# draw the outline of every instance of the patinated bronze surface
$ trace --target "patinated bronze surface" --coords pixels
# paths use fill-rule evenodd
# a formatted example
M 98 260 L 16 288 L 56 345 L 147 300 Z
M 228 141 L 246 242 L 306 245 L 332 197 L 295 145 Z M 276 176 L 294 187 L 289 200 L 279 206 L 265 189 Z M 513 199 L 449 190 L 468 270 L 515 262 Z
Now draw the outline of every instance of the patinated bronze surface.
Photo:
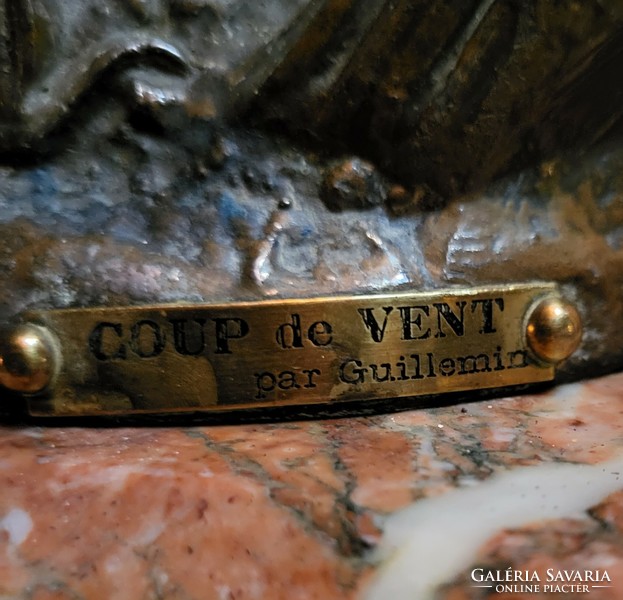
M 0 176 L 0 317 L 8 323 L 27 310 L 185 302 L 216 302 L 410 290 L 428 290 L 541 280 L 558 282 L 562 294 L 577 305 L 586 329 L 581 347 L 560 370 L 562 378 L 618 369 L 623 365 L 623 334 L 620 330 L 623 232 L 620 57 L 623 50 L 623 6 L 616 1 L 432 2 L 332 0 L 244 2 L 229 0 L 146 0 L 120 1 L 5 0 L 1 5 L 0 144 L 4 153 Z

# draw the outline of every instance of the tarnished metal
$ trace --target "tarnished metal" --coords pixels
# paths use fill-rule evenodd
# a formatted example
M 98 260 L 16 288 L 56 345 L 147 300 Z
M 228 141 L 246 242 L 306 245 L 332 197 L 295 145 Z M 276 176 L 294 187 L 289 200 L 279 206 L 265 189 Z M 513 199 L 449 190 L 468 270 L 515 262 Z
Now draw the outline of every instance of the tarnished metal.
M 27 310 L 105 305 L 114 306 L 340 294 L 518 283 L 538 279 L 556 282 L 583 314 L 585 335 L 579 350 L 557 371 L 560 381 L 623 369 L 623 329 L 611 325 L 622 318 L 623 163 L 620 59 L 623 42 L 623 3 L 614 0 L 503 2 L 487 0 L 132 0 L 0 0 L 0 298 L 0 322 L 14 323 Z
M 27 321 L 48 329 L 60 342 L 63 365 L 54 388 L 41 395 L 28 398 L 28 412 L 38 416 L 103 415 L 228 410 L 252 407 L 298 405 L 433 394 L 508 386 L 552 380 L 555 374 L 553 363 L 544 363 L 532 355 L 526 340 L 527 316 L 539 300 L 558 296 L 555 284 L 528 284 L 421 292 L 205 305 L 172 305 L 36 311 L 24 316 Z

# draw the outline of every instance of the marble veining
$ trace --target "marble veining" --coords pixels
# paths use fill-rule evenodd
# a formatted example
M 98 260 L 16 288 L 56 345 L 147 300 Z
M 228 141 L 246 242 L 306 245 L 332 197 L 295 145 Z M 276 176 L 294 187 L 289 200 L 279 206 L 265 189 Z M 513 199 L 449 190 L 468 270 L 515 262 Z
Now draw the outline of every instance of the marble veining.
M 499 595 L 470 587 L 469 572 L 476 564 L 500 568 L 610 568 L 613 586 L 591 593 L 591 599 L 608 600 L 623 597 L 623 494 L 620 482 L 623 430 L 623 373 L 534 394 L 365 417 L 246 425 L 147 428 L 84 428 L 4 426 L 0 430 L 0 597 L 13 600 L 270 599 L 365 599 L 381 597 L 450 600 L 533 598 L 524 594 Z M 423 560 L 437 556 L 438 569 L 427 569 Z M 546 498 L 540 504 L 537 484 Z
M 607 495 L 623 487 L 620 475 L 623 470 L 623 453 L 610 461 L 589 465 L 547 463 L 538 466 L 520 467 L 494 476 L 483 483 L 457 489 L 438 498 L 425 499 L 389 517 L 384 524 L 384 535 L 378 551 L 383 565 L 364 597 L 370 600 L 383 600 L 387 598 L 417 598 L 423 600 L 433 600 L 438 586 L 456 575 L 471 564 L 471 560 L 483 544 L 500 530 L 552 519 L 577 518 Z

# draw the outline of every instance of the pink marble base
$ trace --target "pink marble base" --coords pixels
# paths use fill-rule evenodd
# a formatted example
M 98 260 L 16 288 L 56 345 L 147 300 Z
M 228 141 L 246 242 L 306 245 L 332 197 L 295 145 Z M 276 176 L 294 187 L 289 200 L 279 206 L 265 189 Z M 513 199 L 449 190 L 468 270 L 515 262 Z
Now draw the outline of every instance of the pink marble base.
M 364 418 L 222 427 L 112 429 L 1 428 L 0 438 L 0 598 L 39 600 L 83 599 L 277 599 L 298 600 L 366 597 L 385 562 L 373 550 L 383 540 L 385 523 L 396 511 L 465 486 L 474 486 L 496 473 L 554 462 L 597 464 L 623 455 L 623 374 L 559 388 L 547 393 Z M 523 528 L 500 532 L 474 554 L 474 559 L 500 568 L 595 564 L 608 565 L 615 577 L 612 587 L 591 594 L 590 599 L 623 598 L 623 494 L 614 495 L 578 518 L 529 523 Z M 441 585 L 438 598 L 527 598 L 532 596 L 484 594 L 469 587 L 468 569 Z

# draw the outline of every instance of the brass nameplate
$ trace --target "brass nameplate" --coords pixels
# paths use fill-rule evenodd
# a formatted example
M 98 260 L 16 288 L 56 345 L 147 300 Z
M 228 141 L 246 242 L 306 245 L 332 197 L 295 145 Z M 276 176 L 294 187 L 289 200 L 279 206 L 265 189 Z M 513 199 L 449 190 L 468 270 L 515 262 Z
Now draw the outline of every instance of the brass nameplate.
M 29 397 L 29 412 L 34 415 L 91 415 L 228 410 L 252 407 L 308 404 L 434 394 L 547 381 L 554 378 L 554 365 L 535 358 L 526 343 L 526 318 L 538 300 L 557 294 L 557 286 L 539 283 L 424 293 L 404 293 L 206 305 L 173 305 L 37 311 L 24 316 L 27 320 L 50 331 L 58 339 L 62 362 L 57 380 L 47 395 Z

